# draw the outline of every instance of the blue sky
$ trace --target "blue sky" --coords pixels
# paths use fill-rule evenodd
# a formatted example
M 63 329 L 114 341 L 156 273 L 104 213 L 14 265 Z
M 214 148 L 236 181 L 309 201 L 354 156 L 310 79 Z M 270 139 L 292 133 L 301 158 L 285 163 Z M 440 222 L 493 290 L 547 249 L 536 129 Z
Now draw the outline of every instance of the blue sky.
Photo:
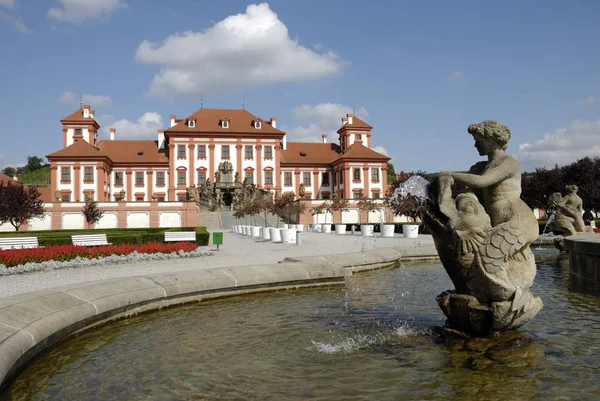
M 599 28 L 600 1 L 437 1 L 273 0 L 267 3 L 224 0 L 0 0 L 0 132 L 4 145 L 0 150 L 0 166 L 23 164 L 28 155 L 44 156 L 62 147 L 61 119 L 79 107 L 80 92 L 93 108 L 102 127 L 100 138 L 106 140 L 109 127 L 117 128 L 117 139 L 156 138 L 156 128 L 166 128 L 171 113 L 183 118 L 199 108 L 201 95 L 206 108 L 240 108 L 244 97 L 247 110 L 265 119 L 276 116 L 279 128 L 287 130 L 290 141 L 319 141 L 323 132 L 333 141 L 342 116 L 353 109 L 373 127 L 373 147 L 390 155 L 397 170 L 465 170 L 479 158 L 466 128 L 471 123 L 493 118 L 511 127 L 513 135 L 507 151 L 518 158 L 524 170 L 570 163 L 580 157 L 600 155 L 600 73 Z

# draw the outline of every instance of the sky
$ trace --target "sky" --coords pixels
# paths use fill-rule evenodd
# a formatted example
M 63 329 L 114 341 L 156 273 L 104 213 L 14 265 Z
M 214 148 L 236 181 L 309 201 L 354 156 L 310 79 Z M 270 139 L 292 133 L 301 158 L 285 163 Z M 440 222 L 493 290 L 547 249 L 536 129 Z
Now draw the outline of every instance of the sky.
M 243 108 L 262 119 L 277 118 L 278 127 L 288 133 L 288 141 L 320 141 L 324 132 L 334 142 L 343 116 L 353 111 L 372 126 L 372 148 L 390 156 L 397 171 L 424 171 L 465 170 L 480 159 L 466 130 L 470 123 L 491 119 L 510 126 L 513 135 L 506 151 L 518 159 L 524 171 L 567 164 L 585 156 L 600 156 L 600 3 L 596 0 L 478 1 L 441 1 L 273 0 L 263 3 L 231 0 L 0 0 L 0 159 L 0 168 L 25 164 L 28 155 L 44 156 L 62 148 L 61 119 L 79 108 L 80 98 L 94 109 L 101 127 L 100 140 L 108 138 L 109 128 L 115 127 L 117 139 L 156 139 L 158 128 L 168 128 L 171 113 L 182 119 L 202 107 L 233 109 Z

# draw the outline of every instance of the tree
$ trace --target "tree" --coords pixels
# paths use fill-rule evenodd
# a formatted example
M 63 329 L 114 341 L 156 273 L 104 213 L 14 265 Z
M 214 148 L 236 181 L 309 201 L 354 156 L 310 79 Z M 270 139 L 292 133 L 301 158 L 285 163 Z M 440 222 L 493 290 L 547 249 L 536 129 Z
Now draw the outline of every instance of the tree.
M 38 170 L 48 165 L 46 162 L 45 164 L 42 158 L 35 156 L 28 156 L 27 159 L 27 163 L 25 167 L 24 168 L 24 172 L 30 172 Z
M 387 165 L 387 182 L 390 183 L 394 181 L 395 179 L 395 172 L 394 165 L 390 162 L 388 162 Z
M 21 225 L 29 221 L 30 219 L 43 216 L 44 212 L 43 202 L 40 199 L 40 192 L 34 187 L 25 187 L 23 184 L 0 181 L 0 224 L 9 223 L 18 231 Z
M 17 175 L 17 169 L 16 169 L 13 167 L 6 167 L 2 172 L 8 176 L 12 178 L 16 173 Z
M 349 200 L 344 198 L 336 193 L 334 193 L 333 196 L 332 202 L 330 208 L 331 212 L 339 211 L 343 213 L 349 210 Z M 342 224 L 342 218 L 340 218 L 340 224 Z
M 367 222 L 365 223 L 369 224 L 369 218 L 370 212 L 376 209 L 380 205 L 378 205 L 371 199 L 367 198 L 363 191 L 361 190 L 359 197 L 359 201 L 358 201 L 357 205 L 359 209 L 360 210 L 366 213 L 367 218 Z M 361 223 L 362 225 L 362 220 Z
M 306 210 L 306 205 L 299 201 L 295 201 L 295 196 L 296 196 L 294 192 L 286 192 L 275 200 L 275 210 L 278 215 L 285 221 L 283 222 L 291 223 L 291 216 L 301 214 Z
M 92 199 L 93 198 L 88 198 L 85 203 L 82 209 L 82 212 L 86 220 L 89 229 L 91 224 L 95 224 L 103 217 L 104 211 L 98 208 L 98 202 Z

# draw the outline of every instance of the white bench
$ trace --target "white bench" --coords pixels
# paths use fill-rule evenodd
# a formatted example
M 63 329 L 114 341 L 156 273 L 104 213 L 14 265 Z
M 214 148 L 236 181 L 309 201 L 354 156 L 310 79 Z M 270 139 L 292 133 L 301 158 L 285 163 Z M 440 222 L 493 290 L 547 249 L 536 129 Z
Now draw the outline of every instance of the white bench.
M 15 237 L 11 238 L 0 238 L 0 249 L 3 250 L 13 249 L 32 248 L 37 248 L 41 246 L 39 246 L 37 237 Z
M 181 232 L 164 232 L 165 236 L 164 241 L 167 242 L 176 242 L 189 241 L 196 242 L 196 232 L 194 231 L 185 231 Z
M 72 235 L 72 241 L 73 245 L 80 246 L 93 246 L 112 245 L 109 242 L 108 244 L 106 234 L 94 234 L 92 235 Z

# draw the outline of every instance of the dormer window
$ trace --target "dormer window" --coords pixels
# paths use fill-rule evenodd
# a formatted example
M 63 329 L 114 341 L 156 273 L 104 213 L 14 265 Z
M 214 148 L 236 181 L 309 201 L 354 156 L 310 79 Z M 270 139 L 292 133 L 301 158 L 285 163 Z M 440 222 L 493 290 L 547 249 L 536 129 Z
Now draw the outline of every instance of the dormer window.
M 261 122 L 259 121 L 254 121 L 254 128 L 257 129 L 261 129 Z
M 306 157 L 306 153 L 304 152 L 300 152 L 300 156 L 302 157 Z
M 194 120 L 188 120 L 188 127 L 193 128 L 197 127 L 196 126 L 196 121 Z
M 221 127 L 225 129 L 229 128 L 229 121 L 227 120 L 222 120 L 221 123 Z

